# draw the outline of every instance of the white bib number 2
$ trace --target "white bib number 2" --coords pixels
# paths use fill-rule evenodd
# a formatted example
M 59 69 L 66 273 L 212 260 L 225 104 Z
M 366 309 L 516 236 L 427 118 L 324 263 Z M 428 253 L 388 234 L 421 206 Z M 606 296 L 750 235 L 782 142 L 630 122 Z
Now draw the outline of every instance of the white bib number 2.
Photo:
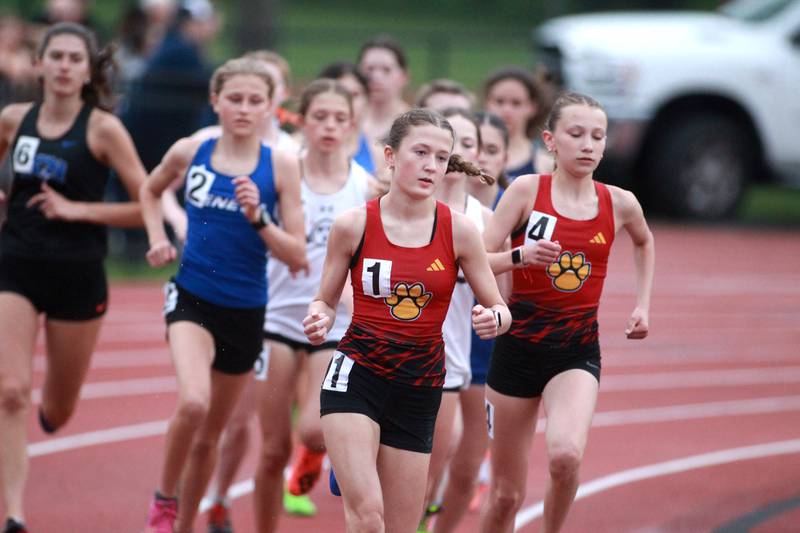
M 201 209 L 205 204 L 206 199 L 215 179 L 215 174 L 207 169 L 204 165 L 190 167 L 187 175 L 185 193 L 185 199 L 193 205 Z
M 385 298 L 391 296 L 391 278 L 392 260 L 365 258 L 363 262 L 362 271 L 362 286 L 364 294 L 376 298 Z
M 557 219 L 555 216 L 533 210 L 530 216 L 526 227 L 525 240 L 525 245 L 542 239 L 551 240 L 556 225 Z

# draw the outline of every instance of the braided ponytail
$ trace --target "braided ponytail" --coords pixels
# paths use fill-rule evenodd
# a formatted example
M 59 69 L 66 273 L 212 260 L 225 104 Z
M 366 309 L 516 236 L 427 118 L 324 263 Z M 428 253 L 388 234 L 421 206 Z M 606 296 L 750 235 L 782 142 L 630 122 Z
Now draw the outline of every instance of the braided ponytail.
M 470 162 L 465 160 L 459 154 L 452 154 L 449 159 L 446 173 L 456 172 L 479 178 L 481 182 L 487 185 L 491 185 L 495 183 L 495 178 L 482 170 Z

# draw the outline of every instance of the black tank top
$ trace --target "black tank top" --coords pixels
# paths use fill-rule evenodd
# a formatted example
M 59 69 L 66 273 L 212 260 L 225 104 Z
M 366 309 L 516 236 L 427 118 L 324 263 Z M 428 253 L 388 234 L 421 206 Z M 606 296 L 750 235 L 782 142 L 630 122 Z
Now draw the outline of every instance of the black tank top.
M 86 261 L 102 259 L 107 251 L 107 236 L 105 226 L 86 223 L 46 219 L 39 207 L 25 207 L 28 200 L 40 191 L 43 182 L 70 200 L 82 202 L 102 202 L 110 169 L 95 159 L 87 145 L 87 123 L 93 107 L 85 103 L 67 133 L 53 140 L 39 136 L 36 125 L 40 109 L 38 102 L 32 106 L 22 121 L 14 143 L 12 157 L 14 180 L 8 203 L 7 219 L 0 233 L 0 250 L 2 254 L 33 259 L 64 261 Z

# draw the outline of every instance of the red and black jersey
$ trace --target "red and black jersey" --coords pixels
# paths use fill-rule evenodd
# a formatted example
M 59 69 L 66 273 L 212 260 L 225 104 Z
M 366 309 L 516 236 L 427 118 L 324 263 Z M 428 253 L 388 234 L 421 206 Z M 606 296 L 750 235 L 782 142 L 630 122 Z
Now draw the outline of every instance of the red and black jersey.
M 598 199 L 598 214 L 590 220 L 575 220 L 559 214 L 553 206 L 551 198 L 552 176 L 541 174 L 534 207 L 525 226 L 521 227 L 512 234 L 512 246 L 516 247 L 542 239 L 560 242 L 562 251 L 558 259 L 546 268 L 535 266 L 513 270 L 513 289 L 509 305 L 513 320 L 509 334 L 521 339 L 554 346 L 579 345 L 597 342 L 597 311 L 607 271 L 608 257 L 615 233 L 613 206 L 609 189 L 603 183 L 593 182 Z
M 366 223 L 364 237 L 351 266 L 351 282 L 353 287 L 354 309 L 351 325 L 337 349 L 378 375 L 397 381 L 420 386 L 442 386 L 444 381 L 444 346 L 442 338 L 442 325 L 447 313 L 458 270 L 453 247 L 451 208 L 437 201 L 431 241 L 424 247 L 407 248 L 391 243 L 384 232 L 380 214 L 380 199 L 373 199 L 366 204 Z

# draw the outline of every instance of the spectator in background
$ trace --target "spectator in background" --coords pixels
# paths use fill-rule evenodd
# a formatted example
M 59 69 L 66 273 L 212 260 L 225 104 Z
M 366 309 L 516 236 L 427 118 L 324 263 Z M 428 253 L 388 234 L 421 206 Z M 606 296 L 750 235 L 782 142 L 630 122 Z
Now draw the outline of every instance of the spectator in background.
M 485 83 L 485 109 L 501 117 L 507 126 L 509 133 L 508 160 L 506 171 L 507 178 L 512 181 L 518 176 L 525 174 L 552 172 L 553 160 L 544 149 L 538 137 L 538 122 L 543 110 L 542 94 L 534 78 L 526 70 L 516 67 L 507 67 L 494 72 Z
M 440 113 L 447 109 L 460 109 L 472 111 L 475 101 L 474 95 L 463 86 L 460 82 L 449 79 L 440 78 L 425 84 L 417 91 L 415 99 L 415 106 L 434 110 Z
M 362 124 L 362 128 L 370 143 L 374 161 L 383 162 L 383 142 L 395 118 L 408 110 L 410 106 L 403 100 L 403 92 L 409 81 L 408 64 L 405 52 L 398 42 L 386 35 L 381 35 L 366 42 L 360 50 L 357 63 L 369 81 L 368 104 Z M 376 170 L 375 175 L 380 178 L 385 172 L 382 164 Z
M 141 0 L 135 3 L 131 4 L 123 16 L 117 32 L 117 46 L 115 58 L 118 66 L 119 78 L 117 82 L 117 90 L 121 93 L 125 93 L 130 83 L 139 78 L 143 74 L 149 58 L 157 45 L 163 38 L 170 20 L 174 15 L 176 4 L 174 0 Z
M 214 122 L 207 100 L 210 67 L 203 56 L 203 48 L 214 39 L 219 27 L 218 16 L 209 0 L 186 0 L 180 4 L 171 26 L 149 60 L 140 79 L 130 89 L 127 102 L 123 107 L 122 118 L 132 135 L 146 169 L 152 170 L 172 143 L 178 139 L 189 135 L 198 129 Z
M 88 13 L 88 0 L 47 0 L 43 11 L 33 19 L 33 36 L 34 42 L 39 42 L 49 26 L 58 22 L 71 22 L 79 24 L 91 30 L 98 38 L 99 42 L 105 42 L 105 37 L 102 32 L 98 32 L 98 26 Z
M 0 106 L 25 99 L 32 98 L 36 87 L 36 76 L 33 64 L 34 54 L 32 44 L 27 40 L 25 25 L 21 19 L 12 15 L 0 16 Z

